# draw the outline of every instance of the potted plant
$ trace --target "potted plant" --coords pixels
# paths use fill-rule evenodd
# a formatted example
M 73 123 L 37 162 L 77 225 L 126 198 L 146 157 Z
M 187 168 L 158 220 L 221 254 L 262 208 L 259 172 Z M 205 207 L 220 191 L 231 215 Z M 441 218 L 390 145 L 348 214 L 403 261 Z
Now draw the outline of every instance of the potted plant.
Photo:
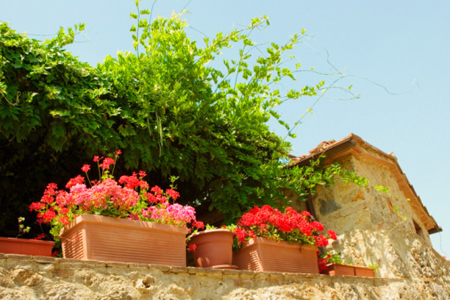
M 113 158 L 109 157 L 104 158 L 94 157 L 100 176 L 99 181 L 90 181 L 88 174 L 91 165 L 84 165 L 81 169 L 86 175 L 89 187 L 85 183 L 85 179 L 80 175 L 69 180 L 65 189 L 58 190 L 57 185 L 52 182 L 48 185 L 40 202 L 31 203 L 30 209 L 38 212 L 37 216 L 40 223 L 49 223 L 51 227 L 51 232 L 56 238 L 60 238 L 64 258 L 91 259 L 109 261 L 130 262 L 179 266 L 186 266 L 185 245 L 185 238 L 188 232 L 187 224 L 196 224 L 195 211 L 193 207 L 180 205 L 175 202 L 179 195 L 172 187 L 164 191 L 157 186 L 150 188 L 148 183 L 142 179 L 147 175 L 143 171 L 127 176 L 121 176 L 117 182 L 113 176 L 115 163 L 120 153 L 120 149 L 115 154 Z
M 377 265 L 369 265 L 368 267 L 360 266 L 356 266 L 352 264 L 342 262 L 338 254 L 334 254 L 326 253 L 328 254 L 319 256 L 318 260 L 319 264 L 319 269 L 321 274 L 334 275 L 358 276 L 365 277 L 374 277 L 375 269 L 379 269 Z
M 18 221 L 18 227 L 19 231 L 18 235 L 14 238 L 8 237 L 0 237 L 0 253 L 20 254 L 38 256 L 52 256 L 52 249 L 55 243 L 51 241 L 46 241 L 40 240 L 46 235 L 40 235 L 33 239 L 28 239 L 18 238 L 25 233 L 29 232 L 30 228 L 24 226 L 23 222 L 25 221 L 25 218 L 19 216 Z
M 340 275 L 353 276 L 355 275 L 354 266 L 349 264 L 344 264 L 341 260 L 339 254 L 336 253 L 332 255 L 329 252 L 326 254 L 318 256 L 319 270 L 321 274 L 334 275 Z
M 233 254 L 232 250 L 234 233 L 225 226 L 218 228 L 206 224 L 206 230 L 199 232 L 196 231 L 188 237 L 189 248 L 188 249 L 193 252 L 195 265 L 198 267 L 218 269 L 238 269 L 232 263 Z
M 310 220 L 311 215 L 306 211 L 299 213 L 290 207 L 287 207 L 284 213 L 267 205 L 265 205 L 260 208 L 255 207 L 247 213 L 242 216 L 238 222 L 235 232 L 238 242 L 243 247 L 233 254 L 233 263 L 241 269 L 257 271 L 291 272 L 300 273 L 308 273 L 319 274 L 317 258 L 318 246 L 324 246 L 328 245 L 328 238 L 318 232 L 325 230 L 323 226 L 320 222 Z M 333 230 L 328 230 L 328 237 L 336 239 L 336 235 Z

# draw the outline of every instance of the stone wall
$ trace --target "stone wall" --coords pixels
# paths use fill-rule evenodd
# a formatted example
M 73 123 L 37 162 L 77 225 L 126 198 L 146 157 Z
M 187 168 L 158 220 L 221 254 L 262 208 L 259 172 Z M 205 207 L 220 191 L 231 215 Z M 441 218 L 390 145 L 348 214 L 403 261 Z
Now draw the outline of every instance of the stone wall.
M 448 269 L 442 274 L 441 279 L 418 280 L 405 278 L 367 278 L 357 277 L 258 272 L 225 270 L 213 270 L 190 267 L 186 268 L 139 264 L 134 264 L 39 257 L 6 254 L 0 254 L 0 299 L 56 299 L 60 300 L 87 299 L 91 300 L 118 299 L 322 299 L 450 299 L 450 285 Z M 418 253 L 417 262 L 427 264 L 426 257 Z
M 361 188 L 352 183 L 347 183 L 337 180 L 336 185 L 319 188 L 312 199 L 318 221 L 322 222 L 326 229 L 334 229 L 339 238 L 329 246 L 327 250 L 333 250 L 341 254 L 341 258 L 347 262 L 359 265 L 375 264 L 379 266 L 378 276 L 392 278 L 401 278 L 422 283 L 433 282 L 446 287 L 450 292 L 449 279 L 450 269 L 445 260 L 433 249 L 427 232 L 419 220 L 406 197 L 403 193 L 394 177 L 386 167 L 367 160 L 359 159 L 351 155 L 347 155 L 338 159 L 338 163 L 344 168 L 367 178 L 371 185 L 367 188 Z M 390 188 L 389 194 L 375 190 L 374 185 L 382 185 Z M 398 206 L 398 212 L 407 218 L 405 222 L 393 208 Z M 417 234 L 414 222 L 420 227 L 421 234 Z
M 413 220 L 421 227 L 423 234 L 422 236 L 427 243 L 430 243 L 428 233 L 411 207 L 409 202 L 399 187 L 397 182 L 388 169 L 373 162 L 369 161 L 360 160 L 350 155 L 338 159 L 338 163 L 344 168 L 368 179 L 370 183 L 369 188 L 361 188 L 355 184 L 351 183 L 345 183 L 338 179 L 334 185 L 327 187 L 319 187 L 313 198 L 313 202 L 318 220 L 328 227 L 342 233 L 356 229 L 369 230 L 384 230 L 389 231 L 396 226 L 397 223 L 402 222 L 402 227 L 412 232 L 416 232 L 414 225 Z M 379 185 L 390 188 L 388 193 L 377 191 L 374 187 Z M 393 208 L 397 207 L 400 214 L 408 218 L 405 223 Z

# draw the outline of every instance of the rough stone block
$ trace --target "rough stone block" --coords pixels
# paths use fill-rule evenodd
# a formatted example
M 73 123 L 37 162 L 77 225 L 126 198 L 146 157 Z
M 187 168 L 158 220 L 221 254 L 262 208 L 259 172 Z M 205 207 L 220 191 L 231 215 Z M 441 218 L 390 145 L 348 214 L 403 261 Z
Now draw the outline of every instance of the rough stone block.
M 106 262 L 106 267 L 109 268 L 113 268 L 124 269 L 129 268 L 129 263 L 119 262 Z
M 32 262 L 34 260 L 33 257 L 33 256 L 17 254 L 5 254 L 5 258 L 9 260 L 16 260 L 21 262 Z
M 170 272 L 171 267 L 166 265 L 157 265 L 152 264 L 148 265 L 149 269 L 154 270 L 158 270 L 162 272 Z
M 321 198 L 319 199 L 320 205 L 320 213 L 325 216 L 326 215 L 330 214 L 342 208 L 334 199 L 329 200 L 325 200 Z
M 128 263 L 128 267 L 130 268 L 137 269 L 149 269 L 149 265 L 148 264 L 136 263 Z
M 39 256 L 35 256 L 34 259 L 34 261 L 40 264 L 53 264 L 57 263 L 57 259 L 56 261 L 55 258 L 51 257 Z
M 186 267 L 179 267 L 173 266 L 175 267 L 171 267 L 170 270 L 171 273 L 186 273 L 187 275 L 188 271 L 188 268 Z
M 353 213 L 361 210 L 367 208 L 368 205 L 366 201 L 360 203 L 347 208 L 341 210 L 340 212 L 340 216 L 343 217 L 347 216 Z

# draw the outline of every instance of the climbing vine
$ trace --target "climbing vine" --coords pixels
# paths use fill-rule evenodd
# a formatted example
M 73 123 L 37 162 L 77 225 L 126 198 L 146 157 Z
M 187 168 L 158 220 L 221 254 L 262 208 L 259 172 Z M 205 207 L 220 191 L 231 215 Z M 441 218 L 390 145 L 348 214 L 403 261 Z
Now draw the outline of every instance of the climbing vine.
M 159 17 L 151 22 L 141 18 L 150 14 L 150 10 L 139 10 L 139 0 L 136 4 L 139 13 L 130 15 L 138 22 L 131 29 L 136 53 L 119 52 L 116 58 L 108 56 L 95 68 L 79 60 L 63 49 L 73 41 L 76 33 L 84 29 L 83 23 L 67 30 L 61 29 L 57 37 L 45 42 L 36 41 L 14 31 L 5 23 L 0 23 L 0 144 L 0 184 L 3 191 L 0 196 L 0 228 L 5 228 L 10 216 L 25 210 L 29 203 L 38 200 L 48 181 L 64 185 L 61 178 L 70 178 L 78 173 L 76 162 L 90 158 L 95 153 L 111 153 L 118 149 L 123 151 L 124 163 L 116 167 L 125 174 L 130 169 L 140 168 L 148 173 L 149 179 L 161 184 L 168 183 L 169 176 L 178 176 L 178 188 L 184 202 L 219 210 L 230 221 L 254 205 L 282 203 L 282 188 L 292 188 L 303 199 L 319 185 L 332 183 L 334 174 L 344 174 L 338 165 L 323 168 L 319 164 L 301 168 L 284 168 L 283 160 L 290 151 L 290 144 L 270 130 L 267 123 L 273 117 L 288 130 L 288 136 L 295 137 L 289 126 L 276 111 L 276 107 L 288 101 L 295 101 L 302 97 L 315 95 L 324 88 L 323 80 L 314 86 L 304 86 L 285 92 L 277 88 L 282 82 L 296 80 L 293 69 L 283 66 L 283 61 L 301 38 L 295 34 L 285 45 L 270 44 L 261 55 L 254 56 L 255 42 L 250 39 L 251 31 L 270 25 L 267 17 L 253 19 L 248 27 L 226 34 L 219 31 L 213 39 L 205 38 L 203 47 L 188 37 L 185 30 L 187 24 L 177 15 L 167 18 Z M 208 63 L 219 58 L 223 48 L 237 48 L 235 59 L 224 59 L 222 68 L 211 67 Z

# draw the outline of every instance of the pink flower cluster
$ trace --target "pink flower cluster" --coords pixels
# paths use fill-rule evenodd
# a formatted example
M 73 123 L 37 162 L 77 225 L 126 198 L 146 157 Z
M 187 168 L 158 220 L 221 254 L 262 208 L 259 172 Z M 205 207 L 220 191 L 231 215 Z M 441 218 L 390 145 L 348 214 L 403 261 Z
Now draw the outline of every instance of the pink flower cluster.
M 195 209 L 190 206 L 183 206 L 179 204 L 170 204 L 166 202 L 156 206 L 151 206 L 146 209 L 142 210 L 142 216 L 151 220 L 164 223 L 176 225 L 185 225 L 192 222 L 192 221 L 196 221 L 195 214 Z
M 304 244 L 310 244 L 322 247 L 328 245 L 328 238 L 318 233 L 324 230 L 324 226 L 320 223 L 316 221 L 310 221 L 311 217 L 310 213 L 306 211 L 299 213 L 290 207 L 286 208 L 284 213 L 267 205 L 265 205 L 260 208 L 256 206 L 239 219 L 235 233 L 238 239 L 239 243 L 241 243 L 249 238 L 258 237 L 263 237 L 281 241 L 294 242 Z M 336 239 L 335 231 L 329 230 L 327 236 L 329 238 Z
M 30 211 L 37 211 L 38 223 L 50 223 L 55 230 L 52 229 L 52 234 L 57 235 L 60 229 L 80 214 L 93 213 L 108 216 L 141 220 L 184 226 L 192 223 L 195 227 L 200 227 L 204 224 L 196 221 L 194 208 L 190 206 L 184 206 L 174 203 L 179 197 L 179 193 L 172 189 L 163 190 L 156 185 L 150 189 L 148 183 L 143 179 L 147 174 L 142 170 L 138 174 L 134 173 L 130 176 L 121 176 L 118 183 L 109 172 L 110 166 L 115 164 L 115 159 L 109 158 L 100 158 L 95 155 L 94 160 L 102 171 L 99 181 L 90 181 L 90 187 L 86 186 L 84 177 L 79 175 L 69 180 L 66 186 L 66 190 L 59 190 L 55 183 L 49 183 L 40 202 L 35 202 L 30 205 Z M 85 165 L 80 169 L 87 174 L 90 169 L 90 165 Z M 122 152 L 115 152 L 115 158 Z M 168 201 L 173 198 L 173 204 Z
M 79 206 L 84 211 L 89 211 L 101 208 L 107 210 L 109 205 L 120 211 L 127 210 L 136 205 L 139 200 L 139 194 L 133 189 L 120 186 L 114 179 L 107 178 L 100 182 L 97 183 L 88 189 L 85 184 L 78 184 L 70 188 L 70 193 L 66 194 L 67 203 L 72 203 Z
M 149 203 L 155 204 L 153 205 L 141 210 L 142 218 L 145 220 L 169 224 L 184 226 L 192 222 L 196 222 L 195 209 L 190 206 L 183 206 L 176 203 L 172 204 L 168 201 L 172 198 L 174 201 L 179 197 L 179 193 L 172 189 L 168 189 L 164 192 L 159 186 L 153 186 L 150 191 L 145 193 L 145 196 Z

